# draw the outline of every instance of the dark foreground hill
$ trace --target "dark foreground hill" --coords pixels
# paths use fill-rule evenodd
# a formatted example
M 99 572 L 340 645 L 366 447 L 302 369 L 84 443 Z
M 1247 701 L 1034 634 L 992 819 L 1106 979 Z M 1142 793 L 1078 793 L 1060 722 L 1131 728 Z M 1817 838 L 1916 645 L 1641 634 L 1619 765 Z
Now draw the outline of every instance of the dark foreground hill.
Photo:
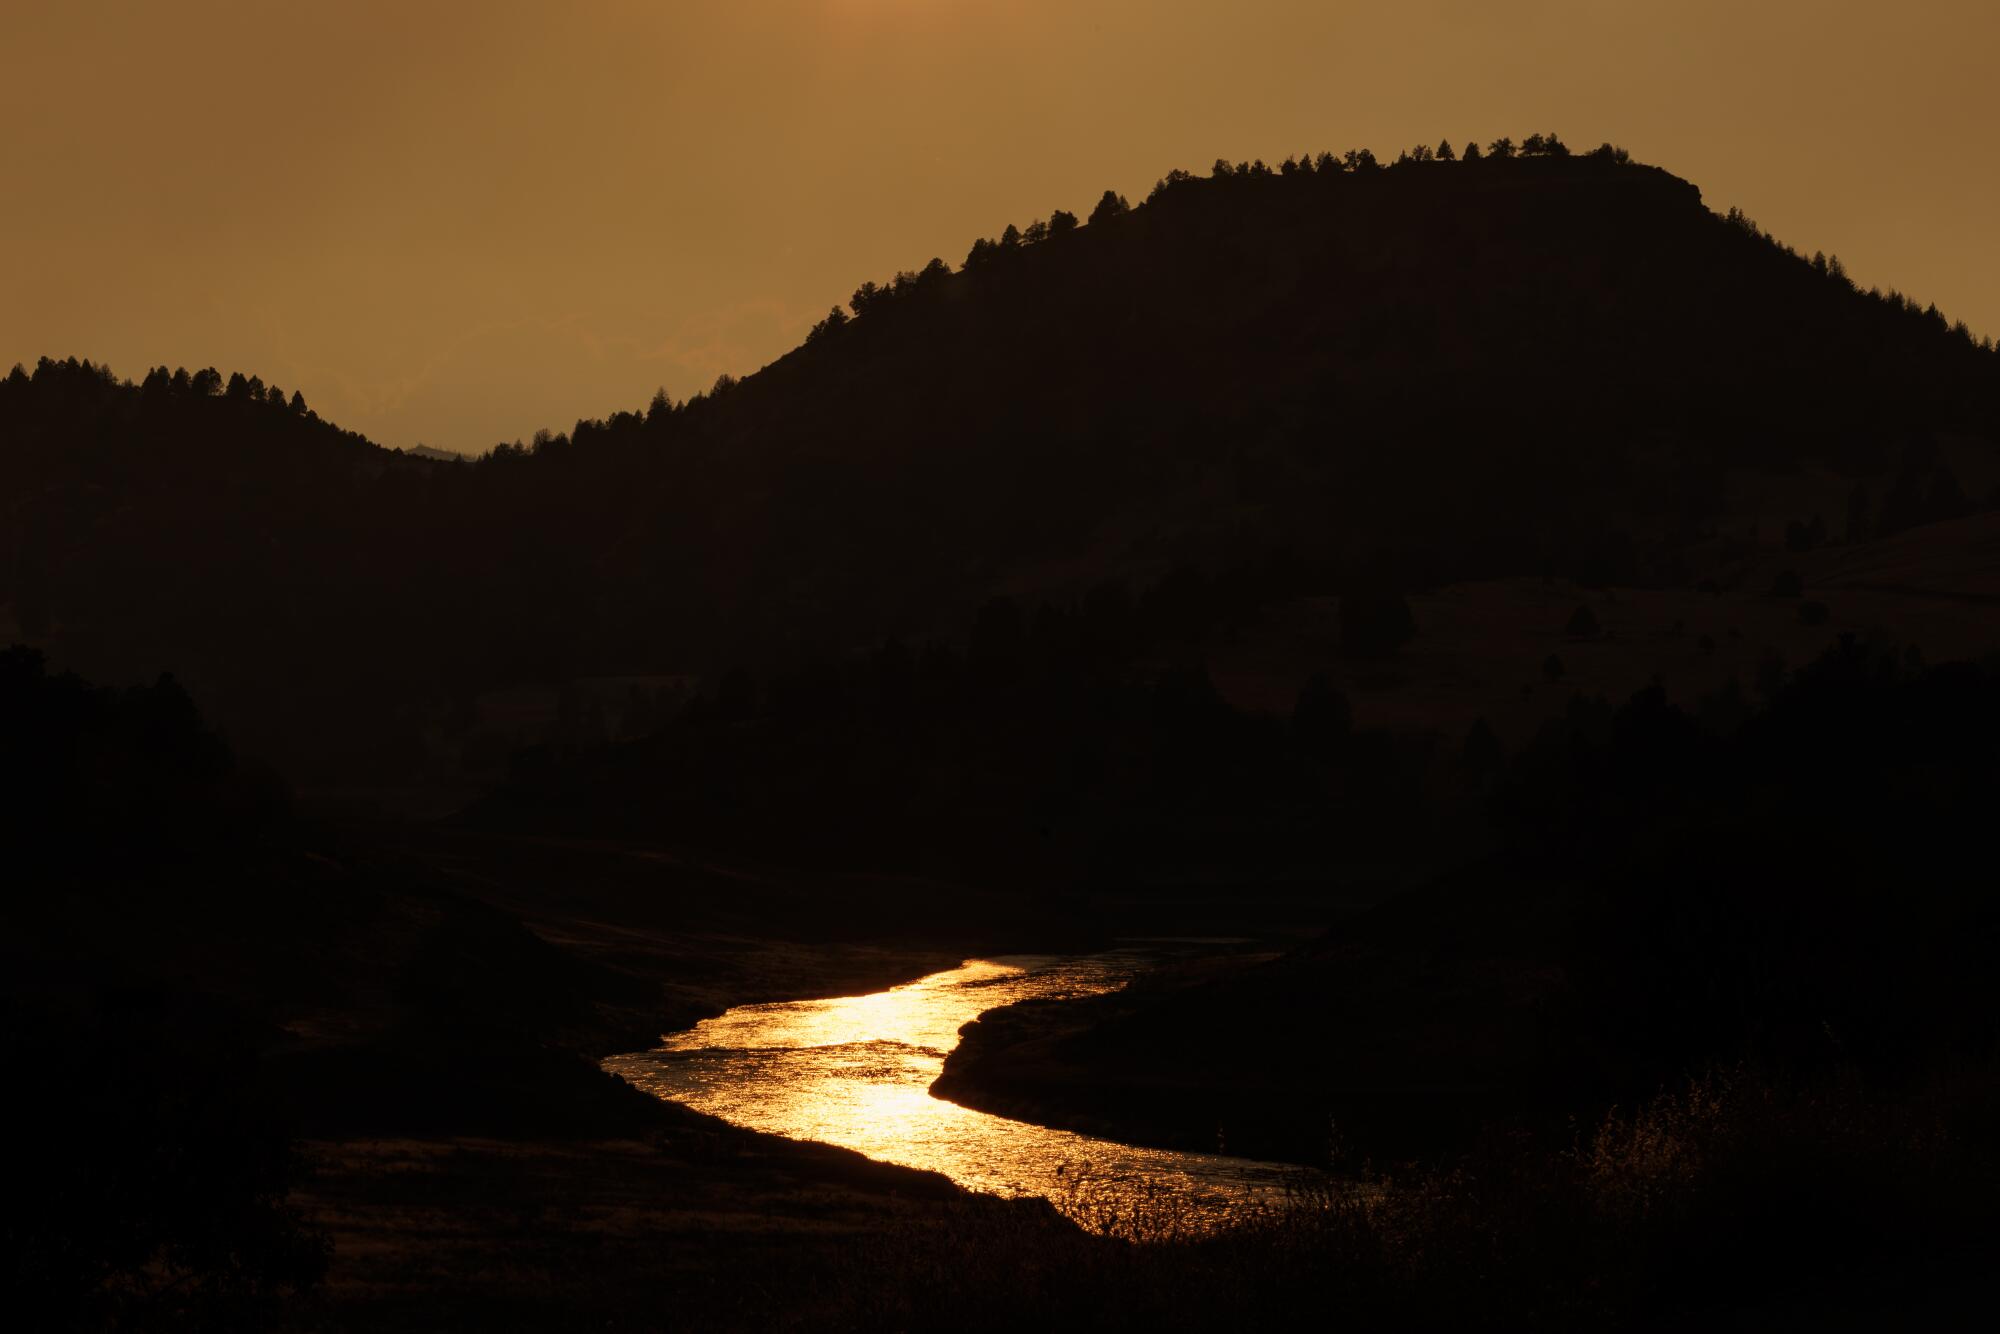
M 1728 584 L 1770 551 L 1880 535 L 1985 504 L 2000 425 L 2000 360 L 1931 309 L 1853 289 L 1835 262 L 1797 257 L 1739 217 L 1713 214 L 1690 184 L 1609 151 L 1453 162 L 1350 160 L 1172 176 L 1137 208 L 1108 197 L 1082 226 L 1066 214 L 977 246 L 959 272 L 940 262 L 861 291 L 803 346 L 743 381 L 504 449 L 467 468 L 384 451 L 332 430 L 259 386 L 156 374 L 132 388 L 85 364 L 51 363 L 0 384 L 0 601 L 58 658 L 110 679 L 143 679 L 171 665 L 246 745 L 312 775 L 399 779 L 457 764 L 495 688 L 570 689 L 586 678 L 657 682 L 961 631 L 994 593 L 1057 604 L 1154 586 L 1175 570 L 1232 576 L 1227 598 L 1255 606 L 1277 561 L 1294 592 L 1337 593 L 1529 574 L 1625 585 Z M 567 706 L 542 732 L 587 729 L 586 708 Z
M 1797 673 L 1767 705 L 1738 715 L 1684 713 L 1655 686 L 1619 706 L 1580 707 L 1496 767 L 1485 793 L 1497 830 L 1492 854 L 1341 922 L 1316 943 L 1256 969 L 1195 969 L 1111 996 L 998 1010 L 968 1027 L 937 1091 L 978 1106 L 1199 1148 L 1222 1140 L 1243 1153 L 1324 1162 L 1336 1138 L 1349 1163 L 1451 1155 L 1496 1125 L 1561 1138 L 1612 1104 L 1632 1106 L 1696 1074 L 1742 1064 L 1791 1079 L 1831 1070 L 1890 1089 L 1945 1069 L 1968 1075 L 1993 1057 L 2000 993 L 1985 960 L 2000 943 L 2000 906 L 1988 882 L 1984 811 L 1995 798 L 2000 690 L 1993 663 L 1932 666 L 1848 639 Z
M 1995 1227 L 1990 894 L 1957 870 L 1984 854 L 1977 815 L 1992 803 L 1993 683 L 1977 669 L 1913 670 L 1852 647 L 1802 675 L 1763 721 L 1717 736 L 1651 697 L 1602 718 L 1587 711 L 1509 769 L 1516 873 L 1460 876 L 1394 902 L 1284 962 L 1203 987 L 1178 978 L 1056 1024 L 1100 1098 L 1089 1114 L 1123 1133 L 1223 1129 L 1230 1148 L 1264 1148 L 1305 1129 L 1321 1150 L 1330 1110 L 1355 1150 L 1488 1117 L 1495 1144 L 1457 1168 L 1374 1179 L 1365 1204 L 1331 1188 L 1220 1237 L 1189 1236 L 1174 1208 L 1100 1207 L 1091 1235 L 1032 1203 L 964 1199 L 938 1178 L 738 1130 L 634 1094 L 579 1059 L 724 1003 L 861 986 L 938 965 L 937 950 L 1007 948 L 1005 901 L 956 888 L 793 876 L 611 844 L 438 831 L 382 844 L 292 822 L 266 782 L 240 772 L 171 682 L 115 693 L 47 674 L 31 653 L 0 654 L 0 817 L 12 860 L 0 917 L 0 1010 L 22 1151 L 0 1221 L 14 1303 L 36 1328 L 430 1329 L 474 1320 L 523 1330 L 669 1321 L 699 1328 L 1195 1329 L 1304 1323 L 1335 1307 L 1380 1328 L 1631 1328 L 1637 1321 L 1766 1324 L 1771 1300 L 1805 1318 L 1954 1317 L 1975 1301 Z M 1603 1090 L 1745 1048 L 1780 1061 L 1707 1079 L 1631 1114 L 1592 1118 Z M 1062 1117 L 1083 1083 L 1073 1065 L 1009 1110 Z M 1002 1014 L 972 1030 L 974 1086 L 1014 1036 Z M 1575 1146 L 1547 1145 L 1547 1117 L 1577 1114 Z
M 1120 1138 L 1325 1164 L 1380 1189 L 1362 1267 L 1399 1254 L 1421 1273 L 1419 1303 L 1450 1305 L 1469 1264 L 1486 1296 L 1525 1327 L 1567 1323 L 1597 1301 L 1624 1310 L 1609 1323 L 1792 1324 L 1846 1291 L 1881 1284 L 1902 1304 L 1942 1298 L 1962 1273 L 1987 1272 L 2000 1224 L 1992 1193 L 2000 1178 L 2000 991 L 1989 962 L 2000 941 L 1986 814 L 1995 799 L 2000 687 L 1993 663 L 1936 665 L 1845 640 L 1746 715 L 1683 713 L 1655 686 L 1618 707 L 1579 708 L 1497 769 L 1488 794 L 1501 842 L 1494 854 L 1338 923 L 1315 944 L 1274 959 L 1155 974 L 1116 994 L 992 1010 L 965 1028 L 932 1092 L 991 1112 Z
M 458 835 L 369 838 L 294 817 L 276 778 L 241 767 L 171 679 L 118 692 L 47 672 L 35 653 L 0 651 L 0 836 L 9 857 L 0 907 L 0 1051 L 14 1084 L 9 1121 L 21 1146 L 0 1211 L 0 1277 L 22 1328 L 95 1330 L 431 1329 L 483 1322 L 507 1328 L 597 1328 L 665 1310 L 692 1328 L 762 1328 L 826 1314 L 844 1298 L 895 1299 L 901 1280 L 848 1278 L 853 1256 L 960 1219 L 986 1218 L 1006 1232 L 1056 1231 L 1046 1210 L 981 1212 L 941 1177 L 866 1161 L 842 1150 L 760 1137 L 647 1097 L 596 1069 L 592 1058 L 653 1043 L 658 1034 L 740 1001 L 867 990 L 986 951 L 1048 941 L 1047 928 L 963 888 L 844 880 L 835 888 L 740 865 L 672 863 L 651 849 Z M 766 1255 L 788 1262 L 773 1282 Z

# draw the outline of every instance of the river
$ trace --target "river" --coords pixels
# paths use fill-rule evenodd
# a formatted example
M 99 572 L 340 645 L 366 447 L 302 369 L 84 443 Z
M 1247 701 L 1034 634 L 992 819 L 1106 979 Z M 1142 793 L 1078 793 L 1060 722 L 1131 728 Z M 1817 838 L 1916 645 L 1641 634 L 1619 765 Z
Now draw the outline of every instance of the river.
M 1280 1197 L 1301 1169 L 1222 1156 L 1147 1148 L 1002 1118 L 933 1097 L 928 1093 L 963 1025 L 986 1010 L 1032 998 L 1070 998 L 1116 990 L 1164 956 L 1160 945 L 1137 945 L 1088 956 L 1017 955 L 980 959 L 869 995 L 741 1006 L 667 1038 L 659 1049 L 609 1058 L 603 1067 L 652 1094 L 757 1131 L 843 1146 L 882 1161 L 941 1172 L 965 1188 L 1006 1196 L 1044 1196 L 1079 1220 L 1093 1223 L 1145 1214 L 1170 1226 L 1213 1223 Z

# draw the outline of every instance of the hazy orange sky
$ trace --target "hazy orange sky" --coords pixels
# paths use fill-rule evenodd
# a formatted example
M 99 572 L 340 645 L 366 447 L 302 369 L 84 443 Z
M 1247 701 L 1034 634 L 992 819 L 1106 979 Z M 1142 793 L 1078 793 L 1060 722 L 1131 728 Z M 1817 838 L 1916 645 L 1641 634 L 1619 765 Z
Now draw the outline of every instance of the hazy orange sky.
M 859 283 L 941 255 L 956 266 L 974 238 L 1064 207 L 1083 212 L 1106 186 L 1139 198 L 1168 168 L 1287 153 L 1555 131 L 1579 148 L 1609 139 L 1700 184 L 1711 207 L 1739 206 L 1798 249 L 1837 252 L 1860 283 L 1899 287 L 1986 332 L 2000 333 L 2000 106 L 1992 87 L 2000 9 L 1992 0 L 1623 0 L 1410 0 L 1365 4 L 1326 0 L 696 0 L 278 5 L 0 0 L 0 244 L 0 366 L 45 355 L 91 357 L 135 378 L 154 362 L 256 372 L 383 443 L 473 450 L 643 403 L 659 384 L 678 397 L 777 357 Z

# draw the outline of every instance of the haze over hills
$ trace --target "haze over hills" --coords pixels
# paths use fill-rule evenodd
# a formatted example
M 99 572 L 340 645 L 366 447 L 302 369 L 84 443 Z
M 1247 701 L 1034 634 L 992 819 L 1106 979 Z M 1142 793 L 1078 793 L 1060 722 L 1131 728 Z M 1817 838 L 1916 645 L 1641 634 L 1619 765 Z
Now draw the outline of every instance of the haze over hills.
M 1800 259 L 1741 218 L 1707 210 L 1694 186 L 1608 149 L 1576 156 L 1535 135 L 1531 153 L 1445 161 L 1429 149 L 1383 168 L 1366 155 L 1170 176 L 1137 208 L 1109 196 L 1083 224 L 1063 214 L 978 244 L 958 272 L 940 261 L 861 290 L 803 346 L 742 382 L 496 450 L 468 469 L 375 448 L 244 382 L 187 384 L 158 371 L 135 389 L 86 364 L 49 363 L 0 387 L 7 600 L 24 634 L 99 678 L 132 680 L 172 666 L 246 747 L 304 773 L 380 778 L 421 769 L 495 687 L 715 675 L 732 663 L 775 665 L 963 631 L 990 596 L 1068 604 L 1119 585 L 1142 591 L 1179 568 L 1229 576 L 1246 606 L 1268 598 L 1274 560 L 1286 593 L 1418 588 L 1522 574 L 1655 588 L 1743 580 L 1795 523 L 1808 543 L 1855 539 L 1967 513 L 1990 500 L 2000 422 L 2000 359 L 1931 309 L 1853 290 L 1834 261 Z M 1801 481 L 1749 488 L 1744 475 Z

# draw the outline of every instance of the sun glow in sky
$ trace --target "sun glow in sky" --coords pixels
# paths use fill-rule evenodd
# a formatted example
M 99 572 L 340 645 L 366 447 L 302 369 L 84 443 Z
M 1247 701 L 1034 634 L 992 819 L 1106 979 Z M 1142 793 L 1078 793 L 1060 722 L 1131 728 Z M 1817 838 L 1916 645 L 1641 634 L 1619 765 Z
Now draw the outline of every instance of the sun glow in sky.
M 973 239 L 1063 208 L 1084 211 L 1106 186 L 1139 198 L 1165 170 L 1260 156 L 1557 131 L 1575 146 L 1612 140 L 1701 184 L 1712 207 L 1739 205 L 1786 241 L 1840 254 L 1860 283 L 1899 287 L 1986 332 L 2000 332 L 2000 267 L 1989 240 L 2000 197 L 2000 128 L 1989 86 L 2000 8 L 1983 0 L 1766 0 L 1753 6 L 1712 0 L 1425 0 L 1368 4 L 1302 0 L 808 0 L 271 6 L 203 0 L 167 5 L 0 1 L 0 182 L 0 366 L 46 354 L 88 356 L 135 377 L 153 362 L 240 369 L 304 393 L 322 413 L 390 444 L 476 449 L 643 403 L 658 384 L 679 397 L 779 356 L 860 283 L 941 256 L 956 265 Z

